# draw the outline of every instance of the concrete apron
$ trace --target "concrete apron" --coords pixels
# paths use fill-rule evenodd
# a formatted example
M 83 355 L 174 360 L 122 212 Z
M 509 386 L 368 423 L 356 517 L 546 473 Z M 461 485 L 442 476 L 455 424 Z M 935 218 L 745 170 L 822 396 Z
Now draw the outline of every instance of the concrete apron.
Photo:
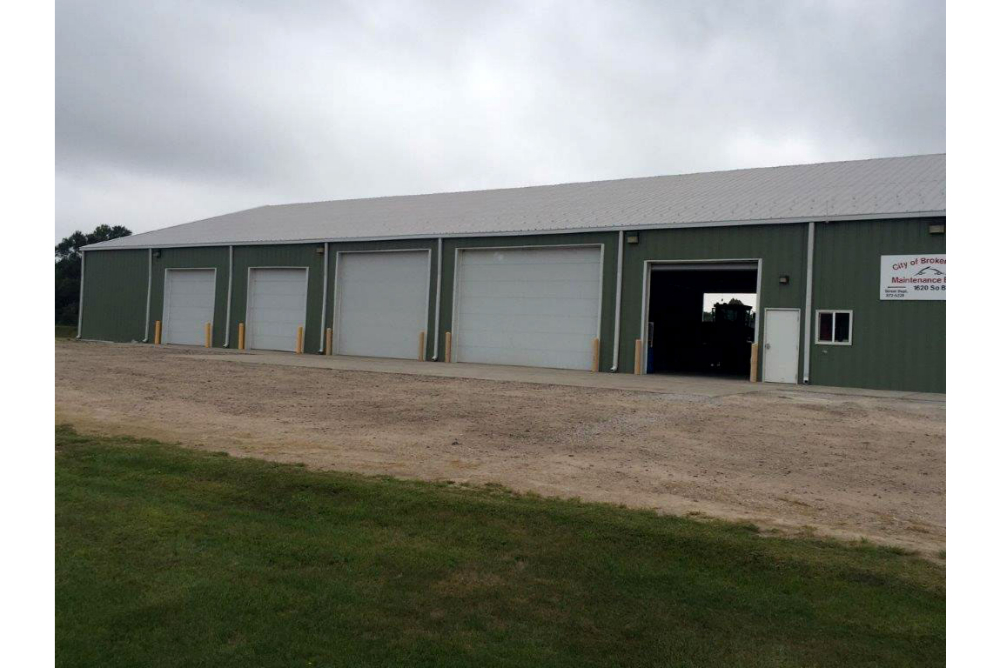
M 805 393 L 894 399 L 940 403 L 945 403 L 945 394 L 770 383 L 752 383 L 742 380 L 680 375 L 639 375 L 619 373 L 595 373 L 583 371 L 461 363 L 438 363 L 396 359 L 309 355 L 261 351 L 247 351 L 237 353 L 183 356 L 201 360 L 349 371 L 354 371 L 527 383 L 706 397 L 717 397 L 758 392 L 773 393 Z

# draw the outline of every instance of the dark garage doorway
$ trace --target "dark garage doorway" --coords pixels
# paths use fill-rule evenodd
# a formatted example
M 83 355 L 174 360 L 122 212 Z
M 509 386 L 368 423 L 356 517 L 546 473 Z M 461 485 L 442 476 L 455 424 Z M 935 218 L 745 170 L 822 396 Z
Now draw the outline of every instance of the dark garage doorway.
M 750 378 L 751 348 L 755 341 L 758 312 L 758 261 L 740 262 L 657 263 L 650 265 L 646 347 L 646 373 L 687 374 L 740 378 Z

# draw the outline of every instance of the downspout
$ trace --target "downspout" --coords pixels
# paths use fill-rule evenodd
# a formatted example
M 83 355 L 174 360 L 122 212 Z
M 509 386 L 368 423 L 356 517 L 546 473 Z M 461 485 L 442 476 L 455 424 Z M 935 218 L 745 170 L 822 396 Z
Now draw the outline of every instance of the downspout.
M 148 265 L 147 288 L 147 293 L 145 319 L 145 327 L 143 343 L 148 343 L 149 337 L 149 328 L 150 312 L 151 294 L 152 272 L 152 248 L 148 248 Z
M 325 346 L 327 295 L 329 260 L 329 243 L 324 241 L 324 253 L 322 300 L 321 315 L 321 325 L 319 335 L 320 340 L 319 347 L 319 354 L 326 354 Z
M 436 281 L 435 314 L 434 337 L 434 348 L 432 357 L 432 361 L 438 361 L 439 356 L 438 352 L 439 348 L 440 320 L 441 301 L 442 277 L 443 238 L 438 238 L 437 258 Z
M 77 334 L 76 339 L 80 339 L 82 335 L 82 322 L 84 302 L 84 290 L 85 268 L 85 251 L 81 250 L 81 272 L 79 298 Z
M 622 295 L 623 269 L 623 258 L 624 230 L 620 230 L 618 238 L 618 247 L 615 314 L 613 353 L 613 364 L 609 372 L 617 372 L 619 359 L 620 347 L 621 303 Z
M 226 317 L 225 335 L 224 348 L 228 348 L 230 344 L 231 310 L 231 303 L 233 280 L 233 247 L 231 244 L 228 249 L 228 283 L 227 294 Z
M 810 384 L 811 341 L 813 277 L 813 268 L 815 237 L 815 222 L 809 222 L 808 227 L 807 242 L 805 312 L 803 358 L 803 384 Z

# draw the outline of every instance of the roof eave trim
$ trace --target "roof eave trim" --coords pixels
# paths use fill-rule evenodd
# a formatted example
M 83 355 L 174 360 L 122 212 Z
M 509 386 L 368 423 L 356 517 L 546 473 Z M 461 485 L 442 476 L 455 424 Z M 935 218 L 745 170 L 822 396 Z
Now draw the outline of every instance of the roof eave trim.
M 194 243 L 178 243 L 135 245 L 103 245 L 107 242 L 80 247 L 81 251 L 139 250 L 202 247 L 252 246 L 269 245 L 299 245 L 319 243 L 367 243 L 381 241 L 439 239 L 556 235 L 594 233 L 613 233 L 620 230 L 633 231 L 760 225 L 842 222 L 865 220 L 885 220 L 942 217 L 946 217 L 946 210 L 893 213 L 873 213 L 842 216 L 821 216 L 775 219 L 720 221 L 610 226 L 587 228 L 570 228 L 492 232 L 431 233 L 413 235 L 389 235 L 365 237 L 260 240 L 242 241 L 235 240 Z

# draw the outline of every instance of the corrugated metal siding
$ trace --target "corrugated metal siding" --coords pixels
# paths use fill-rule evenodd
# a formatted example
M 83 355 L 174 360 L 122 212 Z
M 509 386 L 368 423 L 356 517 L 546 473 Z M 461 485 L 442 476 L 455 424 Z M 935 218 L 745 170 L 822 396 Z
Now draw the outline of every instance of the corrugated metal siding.
M 907 221 L 872 221 L 817 224 L 813 305 L 815 309 L 850 309 L 854 311 L 853 342 L 851 346 L 811 345 L 811 380 L 813 384 L 916 391 L 945 392 L 946 301 L 880 301 L 880 256 L 913 253 L 946 253 L 945 235 L 930 235 L 927 228 L 931 222 L 944 223 L 944 218 Z
M 644 261 L 746 259 L 762 259 L 761 292 L 757 299 L 761 334 L 763 330 L 763 314 L 766 307 L 803 308 L 805 291 L 805 254 L 807 225 L 785 225 L 644 231 L 639 233 L 640 244 L 626 244 L 623 281 L 622 340 L 619 367 L 622 372 L 634 372 L 634 342 L 641 336 Z M 787 275 L 791 278 L 787 285 L 779 284 L 779 275 Z
M 308 269 L 308 292 L 304 338 L 304 352 L 315 353 L 319 352 L 321 325 L 323 263 L 324 255 L 317 253 L 317 244 L 300 245 L 248 246 L 234 248 L 233 269 L 234 276 L 232 296 L 232 321 L 229 344 L 232 349 L 238 346 L 238 324 L 246 321 L 249 269 L 253 267 L 296 267 Z
M 228 284 L 228 247 L 216 247 L 214 248 L 181 248 L 160 250 L 160 258 L 153 257 L 153 277 L 150 304 L 150 332 L 153 332 L 153 323 L 158 320 L 163 321 L 163 306 L 165 275 L 166 269 L 189 268 L 216 268 L 214 319 L 212 337 L 214 347 L 222 347 L 225 342 L 226 307 Z
M 146 250 L 128 250 L 124 251 L 86 253 L 81 338 L 88 339 L 124 342 L 142 340 L 145 332 L 144 320 L 146 303 L 148 268 L 148 256 Z
M 446 239 L 444 243 L 441 321 L 442 333 L 452 330 L 456 249 L 500 247 L 565 246 L 603 244 L 603 281 L 601 302 L 600 370 L 609 371 L 612 365 L 617 254 L 617 233 L 585 233 L 566 235 L 545 235 L 525 237 L 486 237 L 462 239 Z M 441 335 L 439 343 L 439 359 L 444 359 L 445 336 Z

